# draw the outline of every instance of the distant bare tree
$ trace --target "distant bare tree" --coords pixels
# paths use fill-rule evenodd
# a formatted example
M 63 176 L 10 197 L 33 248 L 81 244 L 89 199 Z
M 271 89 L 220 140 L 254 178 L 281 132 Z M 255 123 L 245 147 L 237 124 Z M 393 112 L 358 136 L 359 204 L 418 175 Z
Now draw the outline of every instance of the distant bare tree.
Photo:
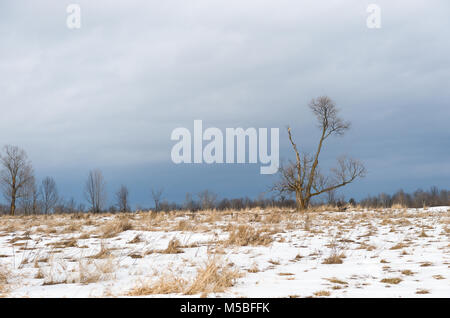
M 42 203 L 43 213 L 46 214 L 52 213 L 55 206 L 56 206 L 59 200 L 59 197 L 57 189 L 56 184 L 53 178 L 49 177 L 45 177 L 42 182 L 40 188 L 40 192 L 42 199 Z
M 201 191 L 198 195 L 200 202 L 201 208 L 204 210 L 209 209 L 213 209 L 215 206 L 217 198 L 217 195 L 214 193 L 208 190 Z
M 155 206 L 155 211 L 159 211 L 160 209 L 160 204 L 163 192 L 163 189 L 161 188 L 156 190 L 154 189 L 151 190 L 152 194 L 152 196 Z
M 74 198 L 72 197 L 67 201 L 65 205 L 66 205 L 66 213 L 73 213 L 77 212 L 77 204 Z
M 3 148 L 4 154 L 0 155 L 0 163 L 3 168 L 0 174 L 0 184 L 2 188 L 5 199 L 9 202 L 11 215 L 15 215 L 16 205 L 16 201 L 26 195 L 28 186 L 34 181 L 32 164 L 28 159 L 26 152 L 16 146 L 8 145 Z
M 101 212 L 106 202 L 106 184 L 102 172 L 99 170 L 93 170 L 89 172 L 88 178 L 86 182 L 85 189 L 85 197 L 91 207 L 91 211 L 95 213 Z
M 318 121 L 321 134 L 316 152 L 313 156 L 300 152 L 293 140 L 290 127 L 287 128 L 289 139 L 296 156 L 296 161 L 280 168 L 280 181 L 275 184 L 273 189 L 282 193 L 295 193 L 297 210 L 304 210 L 308 208 L 311 198 L 349 184 L 359 177 L 363 177 L 366 171 L 362 163 L 358 161 L 344 157 L 339 158 L 337 167 L 332 170 L 333 176 L 325 176 L 320 172 L 319 165 L 319 156 L 325 141 L 329 137 L 333 135 L 343 135 L 350 125 L 338 117 L 338 111 L 333 101 L 328 96 L 323 96 L 312 100 L 309 105 L 310 108 L 316 117 Z
M 130 211 L 129 203 L 128 201 L 129 193 L 128 189 L 125 185 L 121 185 L 120 189 L 116 192 L 116 197 L 118 210 L 121 212 L 125 212 Z
M 336 205 L 337 201 L 337 196 L 336 189 L 332 189 L 334 190 L 331 190 L 326 193 L 327 197 L 327 204 L 332 206 Z
M 42 205 L 40 199 L 40 194 L 36 185 L 35 179 L 34 177 L 24 186 L 23 191 L 23 196 L 19 200 L 20 204 L 19 204 L 24 214 L 28 215 L 31 214 L 39 214 L 41 211 L 41 207 Z

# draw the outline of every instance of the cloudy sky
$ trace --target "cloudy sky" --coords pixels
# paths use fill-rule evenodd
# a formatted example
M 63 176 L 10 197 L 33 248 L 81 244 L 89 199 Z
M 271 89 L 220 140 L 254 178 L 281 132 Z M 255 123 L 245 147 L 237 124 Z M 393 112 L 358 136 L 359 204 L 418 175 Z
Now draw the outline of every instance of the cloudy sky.
M 450 170 L 450 5 L 448 1 L 333 0 L 325 1 L 265 0 L 120 1 L 38 1 L 13 0 L 0 2 L 0 145 L 13 144 L 24 148 L 32 161 L 38 178 L 54 176 L 62 195 L 82 201 L 83 184 L 90 169 L 100 168 L 106 177 L 110 200 L 121 183 L 129 186 L 133 205 L 151 205 L 150 189 L 163 187 L 166 199 L 183 201 L 186 192 L 196 193 L 208 188 L 223 197 L 255 196 L 267 190 L 276 177 L 259 174 L 259 165 L 174 165 L 170 158 L 172 130 L 177 127 L 193 128 L 193 119 L 202 119 L 205 127 L 280 127 L 280 158 L 293 158 L 284 127 L 291 124 L 297 143 L 306 151 L 314 151 L 317 139 L 315 122 L 307 107 L 310 98 L 325 94 L 335 100 L 344 118 L 352 122 L 352 128 L 345 136 L 329 140 L 321 159 L 325 168 L 332 167 L 334 157 L 346 153 L 363 161 L 369 171 L 366 178 L 349 186 L 341 192 L 348 198 L 399 190 L 409 191 L 434 185 L 449 189 Z M 81 5 L 81 29 L 68 29 L 66 8 L 71 2 Z M 366 24 L 368 3 L 377 3 L 381 9 L 381 29 L 369 29 Z

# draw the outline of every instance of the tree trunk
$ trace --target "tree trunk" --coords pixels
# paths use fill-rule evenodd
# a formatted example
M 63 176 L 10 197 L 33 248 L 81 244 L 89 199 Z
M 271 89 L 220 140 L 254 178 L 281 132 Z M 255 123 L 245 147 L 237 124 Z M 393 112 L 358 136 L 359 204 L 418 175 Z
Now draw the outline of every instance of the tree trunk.
M 301 212 L 305 212 L 308 206 L 309 200 L 303 199 L 300 193 L 296 193 L 296 205 L 297 211 Z
M 13 216 L 14 216 L 15 212 L 15 198 L 12 198 L 11 200 L 10 211 L 10 215 Z

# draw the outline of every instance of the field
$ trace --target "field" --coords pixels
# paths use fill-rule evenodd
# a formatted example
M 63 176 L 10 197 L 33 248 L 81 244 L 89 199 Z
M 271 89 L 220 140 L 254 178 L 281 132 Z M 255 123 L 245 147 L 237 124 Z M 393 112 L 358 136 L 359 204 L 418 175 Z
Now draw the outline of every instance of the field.
M 305 214 L 287 210 L 269 210 L 180 212 L 162 213 L 147 212 L 114 214 L 89 214 L 0 217 L 0 295 L 4 297 L 259 297 L 450 297 L 450 207 L 435 207 L 419 209 L 380 209 L 376 210 L 350 209 L 344 212 L 332 211 L 313 211 Z

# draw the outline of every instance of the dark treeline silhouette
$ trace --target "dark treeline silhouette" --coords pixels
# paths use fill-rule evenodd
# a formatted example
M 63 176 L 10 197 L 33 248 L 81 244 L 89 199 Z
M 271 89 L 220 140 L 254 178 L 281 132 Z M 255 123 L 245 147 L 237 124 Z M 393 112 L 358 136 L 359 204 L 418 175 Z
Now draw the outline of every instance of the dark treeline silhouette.
M 85 204 L 76 202 L 73 198 L 66 200 L 59 194 L 55 180 L 50 177 L 45 177 L 39 184 L 34 176 L 34 171 L 31 163 L 23 150 L 15 146 L 5 146 L 0 154 L 0 185 L 6 204 L 0 204 L 0 214 L 9 214 L 13 215 L 79 213 L 88 212 L 96 213 L 105 212 L 132 212 L 129 191 L 125 185 L 121 185 L 115 194 L 115 204 L 107 206 L 106 182 L 101 171 L 97 169 L 89 171 L 84 189 Z M 268 198 L 263 193 L 255 199 L 247 197 L 218 199 L 218 195 L 208 190 L 195 194 L 187 193 L 183 203 L 170 202 L 163 198 L 163 188 L 149 190 L 149 197 L 155 204 L 150 207 L 137 206 L 133 211 L 165 211 L 184 210 L 193 211 L 213 209 L 218 210 L 238 210 L 256 208 L 281 208 L 298 209 L 298 199 L 293 193 L 285 195 L 276 191 L 269 192 L 275 195 Z M 426 206 L 450 206 L 450 190 L 441 190 L 434 186 L 425 191 L 420 189 L 412 193 L 405 193 L 402 189 L 391 195 L 384 193 L 364 198 L 358 202 L 353 198 L 346 201 L 342 195 L 338 196 L 334 189 L 323 194 L 320 198 L 310 202 L 308 206 L 315 207 L 323 205 L 334 206 L 340 208 L 351 205 L 366 208 L 386 208 L 396 206 L 419 208 Z
M 184 202 L 180 203 L 163 200 L 159 202 L 157 207 L 153 206 L 148 207 L 138 206 L 132 211 L 127 203 L 127 210 L 123 209 L 124 205 L 112 205 L 99 211 L 112 213 L 125 212 L 148 211 L 158 211 L 162 212 L 188 210 L 186 211 L 194 211 L 213 209 L 221 211 L 226 210 L 240 210 L 256 208 L 279 208 L 296 209 L 296 199 L 281 197 L 276 197 L 264 198 L 261 194 L 256 200 L 248 197 L 234 198 L 225 198 L 218 200 L 217 195 L 207 189 L 195 196 L 189 193 L 186 194 L 186 198 Z M 311 203 L 312 208 L 318 207 L 324 205 L 339 207 L 350 206 L 359 206 L 365 208 L 388 208 L 396 205 L 411 208 L 421 208 L 425 206 L 450 206 L 450 191 L 446 190 L 440 190 L 436 186 L 426 191 L 420 189 L 411 193 L 406 193 L 400 190 L 393 194 L 381 193 L 375 196 L 369 196 L 359 201 L 352 199 L 346 201 L 341 197 L 330 202 L 328 197 Z M 51 213 L 59 214 L 66 213 L 94 212 L 84 205 L 76 203 L 74 199 L 66 200 L 60 198 L 58 202 L 53 208 Z M 25 209 L 20 203 L 15 214 L 44 214 L 44 209 L 40 208 L 36 209 L 33 213 Z M 8 214 L 10 207 L 7 205 L 0 205 L 0 214 Z
M 390 207 L 394 205 L 398 205 L 411 208 L 420 208 L 426 206 L 450 206 L 450 191 L 446 190 L 441 190 L 434 186 L 427 190 L 419 189 L 412 193 L 405 193 L 402 189 L 391 195 L 382 192 L 376 196 L 369 196 L 359 201 L 359 204 L 363 207 L 377 208 Z
M 402 189 L 391 195 L 384 193 L 374 196 L 369 196 L 359 201 L 352 198 L 347 201 L 342 197 L 336 197 L 328 195 L 311 203 L 312 208 L 325 205 L 338 207 L 351 206 L 359 206 L 365 208 L 388 208 L 394 206 L 399 206 L 411 208 L 418 208 L 436 206 L 450 206 L 450 190 L 441 190 L 434 186 L 427 190 L 420 189 L 410 193 L 405 193 Z M 191 194 L 187 193 L 185 202 L 180 204 L 166 201 L 161 202 L 159 206 L 159 211 L 187 210 L 194 211 L 207 209 L 226 210 L 238 210 L 256 208 L 269 208 L 273 207 L 294 209 L 296 206 L 296 200 L 284 197 L 277 197 L 265 198 L 262 194 L 256 199 L 252 199 L 248 197 L 236 198 L 231 199 L 225 198 L 220 200 L 204 201 L 207 192 L 211 198 L 217 196 L 211 192 L 206 190 L 196 196 L 199 198 L 196 201 Z M 151 210 L 151 209 L 140 207 L 136 210 Z

